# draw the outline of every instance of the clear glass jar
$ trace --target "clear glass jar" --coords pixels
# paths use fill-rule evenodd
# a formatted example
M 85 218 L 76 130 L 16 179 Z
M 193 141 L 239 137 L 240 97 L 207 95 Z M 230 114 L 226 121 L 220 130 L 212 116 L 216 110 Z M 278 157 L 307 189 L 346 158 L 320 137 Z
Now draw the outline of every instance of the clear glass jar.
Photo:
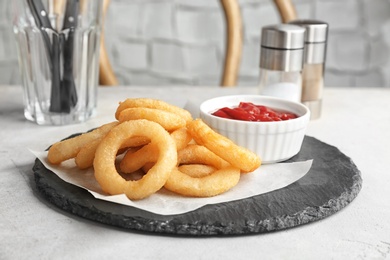
M 84 122 L 94 115 L 96 109 L 99 71 L 99 51 L 101 26 L 103 21 L 101 13 L 103 4 L 102 0 L 70 1 L 35 1 L 13 0 L 11 6 L 13 13 L 13 29 L 18 49 L 20 71 L 23 89 L 24 109 L 25 118 L 40 125 L 64 125 Z

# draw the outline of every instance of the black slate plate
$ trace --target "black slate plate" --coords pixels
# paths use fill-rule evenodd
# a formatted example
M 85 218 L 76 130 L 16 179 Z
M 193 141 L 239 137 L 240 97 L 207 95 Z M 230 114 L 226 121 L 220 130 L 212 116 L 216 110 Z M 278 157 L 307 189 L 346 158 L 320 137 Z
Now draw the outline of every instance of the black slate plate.
M 350 158 L 343 154 L 336 148 L 311 137 L 306 136 L 300 153 L 288 161 L 291 162 L 314 159 L 312 167 L 306 175 L 296 182 L 282 189 L 245 199 L 212 205 L 207 205 L 191 212 L 175 215 L 159 215 L 132 207 L 117 204 L 96 199 L 85 190 L 65 182 L 43 166 L 37 158 L 33 169 L 37 188 L 47 200 L 64 210 L 87 219 L 127 229 L 166 234 L 197 236 L 224 235 L 240 235 L 273 231 L 289 228 L 319 220 L 334 214 L 349 204 L 358 194 L 362 186 L 362 181 L 360 172 Z

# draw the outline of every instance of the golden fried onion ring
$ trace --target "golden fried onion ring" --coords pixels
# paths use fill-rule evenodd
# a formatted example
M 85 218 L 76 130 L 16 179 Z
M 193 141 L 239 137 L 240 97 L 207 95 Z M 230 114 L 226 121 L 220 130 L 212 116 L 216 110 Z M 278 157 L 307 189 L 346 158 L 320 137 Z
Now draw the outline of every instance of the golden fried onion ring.
M 94 130 L 77 136 L 72 138 L 61 141 L 56 143 L 51 146 L 48 152 L 48 161 L 53 164 L 59 164 L 64 161 L 75 157 L 79 152 L 81 148 L 97 139 L 98 139 L 106 135 L 111 129 L 119 124 L 119 122 L 110 122 L 112 123 L 105 124 Z
M 153 143 L 144 146 L 137 151 L 133 152 L 131 151 L 126 153 L 126 154 L 120 163 L 120 170 L 125 173 L 130 173 L 135 171 L 139 169 L 145 165 L 151 162 L 155 162 L 158 157 L 158 151 Z M 177 151 L 182 149 L 193 139 L 188 133 L 186 128 L 181 128 L 172 132 L 171 136 L 175 142 Z
M 183 164 L 203 164 L 212 166 L 218 169 L 224 168 L 230 166 L 230 164 L 212 152 L 207 148 L 206 147 L 195 144 L 189 144 L 188 146 L 178 152 L 178 161 L 180 165 Z
M 183 118 L 176 114 L 162 110 L 158 109 L 139 107 L 134 108 L 127 108 L 120 112 L 118 119 L 121 122 L 132 120 L 141 119 L 146 119 L 160 124 L 165 129 L 168 131 L 172 131 L 183 127 L 186 125 L 186 121 Z
M 236 186 L 240 178 L 240 169 L 232 167 L 225 161 L 216 155 L 205 147 L 197 145 L 189 145 L 178 152 L 178 165 L 184 164 L 191 165 L 203 164 L 205 166 L 210 166 L 217 169 L 209 174 L 204 174 L 200 177 L 195 173 L 191 172 L 183 173 L 176 167 L 171 174 L 164 186 L 167 189 L 171 191 L 185 196 L 194 197 L 208 197 L 217 195 L 227 191 L 233 187 Z
M 209 197 L 218 195 L 227 191 L 236 186 L 240 178 L 240 169 L 229 166 L 229 167 L 217 170 L 210 174 L 200 178 L 192 177 L 187 174 L 180 172 L 178 168 L 174 168 L 170 176 L 164 186 L 167 189 L 171 191 L 185 196 L 192 197 Z
M 96 150 L 98 146 L 102 140 L 105 136 L 101 136 L 101 137 L 94 140 L 82 147 L 78 153 L 75 158 L 75 162 L 79 169 L 86 169 L 93 166 L 93 163 L 95 155 Z M 131 148 L 141 146 L 146 144 L 150 142 L 148 138 L 136 136 L 128 139 L 121 145 L 120 149 Z
M 151 195 L 163 187 L 177 163 L 177 153 L 175 143 L 173 139 L 165 129 L 157 123 L 146 120 L 133 120 L 122 123 L 111 130 L 101 142 L 96 151 L 94 162 L 95 177 L 98 182 L 104 191 L 112 195 L 117 194 L 125 193 L 128 198 L 134 200 L 142 199 Z M 118 150 L 124 141 L 133 136 L 144 136 L 150 139 L 152 144 L 156 145 L 159 153 L 159 156 L 155 164 L 140 180 L 134 181 L 127 181 L 116 171 L 115 161 Z
M 183 164 L 185 165 L 180 165 L 178 168 L 179 171 L 188 175 L 195 178 L 203 177 L 211 174 L 217 170 L 215 167 L 209 165 L 199 164 Z
M 171 136 L 174 140 L 176 144 L 176 147 L 178 151 L 186 147 L 188 144 L 192 139 L 192 137 L 189 133 L 187 129 L 188 128 L 183 127 L 172 132 L 171 135 Z
M 258 168 L 261 164 L 261 160 L 256 154 L 245 148 L 237 145 L 234 142 L 211 129 L 211 128 L 200 119 L 196 119 L 187 125 L 188 130 L 193 138 L 197 143 L 206 147 L 213 152 L 231 164 L 231 165 L 240 169 L 244 172 L 251 172 Z
M 140 149 L 136 151 L 131 151 L 127 152 L 123 158 L 120 163 L 120 168 L 121 172 L 126 173 L 131 173 L 141 168 L 146 164 L 150 162 L 154 162 L 158 159 L 159 155 L 159 152 L 156 145 L 151 143 L 149 144 L 144 146 Z
M 172 105 L 163 101 L 154 99 L 146 98 L 129 98 L 122 102 L 120 102 L 115 114 L 116 119 L 119 119 L 119 116 L 122 111 L 127 108 L 131 108 L 140 107 L 157 109 L 173 113 L 180 116 L 183 119 L 188 123 L 192 121 L 192 117 L 190 113 L 186 110 L 182 108 Z

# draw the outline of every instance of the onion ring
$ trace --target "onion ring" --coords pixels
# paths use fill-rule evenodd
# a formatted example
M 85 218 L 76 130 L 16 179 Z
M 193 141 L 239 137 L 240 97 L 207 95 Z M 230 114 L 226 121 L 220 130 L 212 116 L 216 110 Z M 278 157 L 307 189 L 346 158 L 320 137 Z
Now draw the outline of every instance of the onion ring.
M 167 189 L 171 191 L 185 196 L 194 197 L 206 197 L 215 196 L 224 192 L 225 192 L 235 186 L 238 182 L 240 178 L 240 169 L 232 167 L 225 161 L 216 155 L 205 147 L 194 144 L 191 144 L 178 152 L 178 165 L 185 164 L 188 166 L 195 164 L 205 164 L 203 165 L 218 169 L 209 174 L 198 174 L 191 171 L 190 174 L 181 172 L 178 167 L 174 169 L 164 186 Z
M 102 141 L 99 145 L 96 151 L 94 162 L 95 177 L 98 182 L 104 191 L 110 194 L 118 194 L 125 193 L 129 199 L 136 200 L 145 198 L 158 191 L 166 182 L 177 163 L 177 153 L 174 141 L 167 131 L 157 123 L 146 120 L 133 120 L 122 123 L 111 130 Z M 117 152 L 123 142 L 132 136 L 144 136 L 150 139 L 152 144 L 155 144 L 159 152 L 159 156 L 155 165 L 138 181 L 127 181 L 120 176 L 116 169 L 115 162 Z
M 158 109 L 139 107 L 133 108 L 127 108 L 121 111 L 117 118 L 121 122 L 132 120 L 142 119 L 146 119 L 160 124 L 165 129 L 168 131 L 172 131 L 185 126 L 186 125 L 186 121 L 178 115 L 173 113 Z
M 158 151 L 155 144 L 150 143 L 144 146 L 136 152 L 128 152 L 120 162 L 120 170 L 125 173 L 130 173 L 135 171 L 141 168 L 148 163 L 153 162 L 153 163 L 157 160 L 158 156 Z M 192 139 L 192 138 L 188 133 L 186 128 L 180 128 L 170 134 L 175 142 L 177 150 L 180 150 L 188 144 Z M 150 166 L 144 169 L 145 171 L 150 168 Z
M 203 164 L 212 166 L 218 169 L 224 168 L 230 166 L 230 164 L 215 154 L 207 148 L 206 147 L 195 144 L 191 144 L 186 147 L 178 152 L 178 161 L 179 165 L 184 164 Z
M 103 136 L 94 140 L 82 147 L 75 157 L 75 162 L 79 169 L 86 169 L 94 165 L 93 164 L 96 150 L 98 146 L 104 137 L 105 136 Z M 138 137 L 133 137 L 127 140 L 121 145 L 120 149 L 122 149 L 140 146 L 148 143 L 151 141 L 147 138 L 143 137 L 136 136 Z
M 176 144 L 176 147 L 178 151 L 186 147 L 188 144 L 192 139 L 192 137 L 189 133 L 187 129 L 188 128 L 183 127 L 172 132 L 171 135 L 171 136 L 174 140 Z
M 240 169 L 244 172 L 251 172 L 258 168 L 261 164 L 261 160 L 256 154 L 245 148 L 237 145 L 232 141 L 224 136 L 218 133 L 213 130 L 206 124 L 200 119 L 196 119 L 187 125 L 188 130 L 193 138 L 197 143 L 206 147 L 219 156 L 231 164 L 231 165 Z
M 197 178 L 203 177 L 211 174 L 217 170 L 215 167 L 209 165 L 199 164 L 183 164 L 185 165 L 180 165 L 178 168 L 179 171 L 188 175 L 192 177 Z
M 59 164 L 64 161 L 75 157 L 79 152 L 81 148 L 94 140 L 102 137 L 106 135 L 111 129 L 119 124 L 119 122 L 110 122 L 112 123 L 105 124 L 94 130 L 77 136 L 72 138 L 61 141 L 54 144 L 49 148 L 48 155 L 48 161 L 53 164 Z
M 151 162 L 155 163 L 159 156 L 158 150 L 156 145 L 151 143 L 149 144 L 144 146 L 140 149 L 134 152 L 127 152 L 123 158 L 120 163 L 120 168 L 121 172 L 126 173 L 131 173 L 141 168 L 146 164 L 150 162 Z
M 179 171 L 177 167 L 172 170 L 172 172 L 164 186 L 167 189 L 171 191 L 185 196 L 194 197 L 209 197 L 218 195 L 227 191 L 236 186 L 239 181 L 240 177 L 240 169 L 232 167 L 229 167 L 217 170 L 211 174 L 200 178 L 195 178 L 188 175 Z
M 188 123 L 192 121 L 192 117 L 190 113 L 186 110 L 176 106 L 170 104 L 163 101 L 154 99 L 146 98 L 137 98 L 133 99 L 129 98 L 122 102 L 120 102 L 115 114 L 116 119 L 119 119 L 119 116 L 122 111 L 127 108 L 142 107 L 149 108 L 158 109 L 173 113 L 180 116 L 182 118 Z

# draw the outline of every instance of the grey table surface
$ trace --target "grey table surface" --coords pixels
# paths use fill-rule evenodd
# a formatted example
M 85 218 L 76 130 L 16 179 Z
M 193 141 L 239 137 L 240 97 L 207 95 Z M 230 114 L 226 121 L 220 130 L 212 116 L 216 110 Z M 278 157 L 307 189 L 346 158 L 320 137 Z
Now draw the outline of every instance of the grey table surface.
M 320 119 L 309 122 L 307 134 L 336 147 L 342 152 L 351 158 L 361 172 L 363 180 L 363 187 L 356 199 L 344 209 L 328 218 L 298 227 L 270 233 L 246 236 L 212 237 L 203 238 L 166 236 L 125 230 L 101 224 L 78 217 L 63 211 L 45 200 L 36 189 L 32 169 L 35 159 L 28 149 L 44 149 L 52 143 L 73 133 L 85 131 L 112 120 L 118 102 L 128 97 L 146 97 L 159 98 L 183 107 L 189 99 L 194 105 L 207 98 L 220 95 L 256 93 L 254 88 L 244 87 L 223 89 L 216 87 L 146 87 L 126 86 L 110 88 L 100 87 L 98 109 L 95 117 L 83 124 L 57 127 L 39 126 L 25 120 L 23 115 L 22 92 L 20 86 L 0 86 L 0 235 L 0 259 L 99 259 L 111 257 L 117 259 L 166 259 L 170 258 L 203 259 L 240 259 L 244 258 L 287 259 L 390 259 L 390 176 L 387 163 L 390 153 L 390 114 L 387 110 L 390 103 L 390 89 L 366 88 L 353 89 L 330 87 L 325 88 L 323 114 Z

